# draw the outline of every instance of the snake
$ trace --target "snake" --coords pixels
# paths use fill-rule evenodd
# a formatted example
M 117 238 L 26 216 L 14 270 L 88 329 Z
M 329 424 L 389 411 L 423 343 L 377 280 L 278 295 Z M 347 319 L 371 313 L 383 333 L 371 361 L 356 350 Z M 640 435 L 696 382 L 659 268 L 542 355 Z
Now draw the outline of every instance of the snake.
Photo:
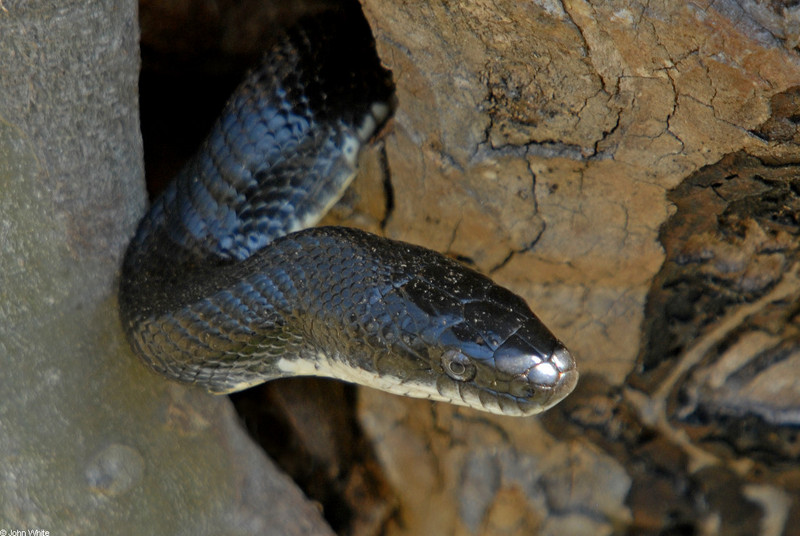
M 324 376 L 406 396 L 441 401 L 503 415 L 528 416 L 550 408 L 573 391 L 579 377 L 574 357 L 517 295 L 457 260 L 422 247 L 342 226 L 315 226 L 340 198 L 357 172 L 359 152 L 387 122 L 395 107 L 392 76 L 380 63 L 368 24 L 334 12 L 307 18 L 284 32 L 234 92 L 201 147 L 151 205 L 127 247 L 122 264 L 118 295 L 121 321 L 132 350 L 151 369 L 171 379 L 201 386 L 212 393 L 226 394 L 275 379 L 294 376 Z

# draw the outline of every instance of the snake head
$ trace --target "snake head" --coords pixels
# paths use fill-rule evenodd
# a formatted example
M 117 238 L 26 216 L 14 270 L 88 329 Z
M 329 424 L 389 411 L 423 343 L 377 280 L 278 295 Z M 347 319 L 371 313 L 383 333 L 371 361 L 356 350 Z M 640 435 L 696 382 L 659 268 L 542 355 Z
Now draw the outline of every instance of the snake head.
M 507 344 L 489 359 L 484 355 L 469 355 L 455 348 L 450 348 L 441 353 L 441 365 L 444 376 L 437 379 L 437 390 L 448 402 L 475 407 L 497 414 L 527 416 L 547 410 L 568 395 L 576 386 L 578 374 L 574 359 L 566 348 L 560 343 L 548 357 L 530 351 L 530 347 Z
M 553 406 L 570 393 L 577 384 L 578 374 L 575 360 L 566 348 L 533 313 L 523 299 L 484 276 L 456 262 L 429 251 L 411 247 L 408 258 L 416 258 L 416 265 L 408 272 L 414 273 L 382 298 L 380 307 L 386 306 L 390 312 L 385 318 L 394 318 L 394 326 L 399 326 L 392 352 L 377 362 L 375 368 L 385 375 L 399 377 L 402 389 L 388 389 L 405 395 L 423 397 L 471 407 L 498 414 L 524 416 L 536 414 Z M 380 317 L 380 312 L 372 309 L 371 314 Z
M 438 353 L 441 373 L 437 378 L 436 387 L 439 394 L 452 403 L 476 407 L 493 413 L 523 416 L 539 413 L 553 406 L 570 393 L 577 384 L 578 374 L 575 360 L 563 344 L 554 337 L 531 311 L 517 303 L 510 311 L 508 306 L 516 300 L 501 304 L 486 302 L 465 306 L 465 314 L 458 322 L 439 333 L 431 353 Z

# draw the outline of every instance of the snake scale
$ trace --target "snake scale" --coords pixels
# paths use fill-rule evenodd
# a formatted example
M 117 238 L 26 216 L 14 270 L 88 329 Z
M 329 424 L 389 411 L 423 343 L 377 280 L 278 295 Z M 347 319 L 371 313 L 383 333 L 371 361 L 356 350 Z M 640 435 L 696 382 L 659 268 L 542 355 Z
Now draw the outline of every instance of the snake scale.
M 507 415 L 531 415 L 551 407 L 572 391 L 579 377 L 573 357 L 518 296 L 458 262 L 424 248 L 344 227 L 312 227 L 340 197 L 355 174 L 359 150 L 392 112 L 391 75 L 380 66 L 366 22 L 348 23 L 335 14 L 307 19 L 286 33 L 235 91 L 202 147 L 154 203 L 131 241 L 123 263 L 119 299 L 122 322 L 134 352 L 155 371 L 179 381 L 201 385 L 215 393 L 227 393 L 277 378 L 301 375 L 328 376 L 403 395 L 443 401 Z

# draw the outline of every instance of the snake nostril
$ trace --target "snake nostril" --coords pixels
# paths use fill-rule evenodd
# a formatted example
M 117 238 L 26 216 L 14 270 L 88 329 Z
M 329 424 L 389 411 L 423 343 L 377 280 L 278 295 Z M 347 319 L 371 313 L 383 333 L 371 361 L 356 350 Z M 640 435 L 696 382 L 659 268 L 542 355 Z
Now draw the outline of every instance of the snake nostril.
M 534 388 L 526 377 L 517 377 L 512 380 L 509 385 L 509 393 L 516 398 L 529 399 L 533 397 L 535 392 Z

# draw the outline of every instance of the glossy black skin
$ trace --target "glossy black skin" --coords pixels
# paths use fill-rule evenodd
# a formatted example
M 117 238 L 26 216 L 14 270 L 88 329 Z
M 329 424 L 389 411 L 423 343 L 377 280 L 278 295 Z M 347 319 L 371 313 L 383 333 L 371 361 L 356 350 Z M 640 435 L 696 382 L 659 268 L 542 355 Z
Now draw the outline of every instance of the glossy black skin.
M 270 379 L 294 374 L 298 362 L 306 372 L 316 364 L 332 362 L 364 372 L 363 377 L 391 378 L 394 393 L 423 385 L 431 394 L 411 393 L 506 413 L 529 414 L 547 408 L 570 392 L 578 376 L 572 361 L 557 360 L 558 378 L 544 385 L 533 368 L 565 349 L 520 298 L 483 276 L 435 252 L 352 229 L 328 227 L 289 232 L 340 195 L 354 168 L 345 141 L 370 135 L 361 126 L 370 119 L 375 103 L 390 103 L 388 76 L 379 66 L 367 34 L 350 31 L 329 34 L 314 19 L 281 41 L 232 97 L 220 120 L 199 152 L 156 202 L 141 224 L 126 254 L 120 286 L 121 317 L 134 351 L 155 370 L 180 381 L 200 384 L 215 392 L 227 392 Z
M 442 394 L 458 398 L 460 390 L 471 389 L 489 394 L 504 393 L 508 403 L 525 407 L 528 397 L 542 404 L 550 402 L 549 392 L 513 392 L 510 383 L 539 361 L 545 360 L 561 345 L 520 298 L 481 275 L 433 251 L 348 228 L 322 227 L 294 233 L 275 241 L 269 248 L 241 263 L 209 264 L 162 287 L 162 293 L 150 293 L 155 303 L 168 303 L 169 312 L 140 320 L 132 336 L 135 349 L 155 369 L 178 380 L 203 384 L 215 392 L 228 392 L 240 385 L 289 375 L 279 368 L 278 360 L 318 360 L 319 354 L 403 383 L 430 383 Z M 444 355 L 453 349 L 468 358 L 469 379 L 452 377 L 445 368 Z

